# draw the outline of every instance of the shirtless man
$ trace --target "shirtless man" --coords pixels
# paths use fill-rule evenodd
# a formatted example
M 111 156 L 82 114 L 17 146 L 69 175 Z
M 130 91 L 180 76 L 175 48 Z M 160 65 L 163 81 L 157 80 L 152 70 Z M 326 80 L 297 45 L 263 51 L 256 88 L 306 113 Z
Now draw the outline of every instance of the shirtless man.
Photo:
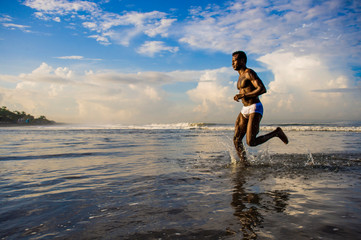
M 279 137 L 285 144 L 288 144 L 288 139 L 281 128 L 279 126 L 273 131 L 267 134 L 260 136 L 256 136 L 259 133 L 260 123 L 263 113 L 263 106 L 259 99 L 259 95 L 266 93 L 266 89 L 263 83 L 256 73 L 255 71 L 246 67 L 247 57 L 243 51 L 237 51 L 232 54 L 232 65 L 235 71 L 239 72 L 239 77 L 237 87 L 239 90 L 239 94 L 234 95 L 234 100 L 238 102 L 241 100 L 244 105 L 236 121 L 235 125 L 234 144 L 239 157 L 246 165 L 247 163 L 244 148 L 242 140 L 246 134 L 246 141 L 249 146 L 257 146 L 275 137 Z

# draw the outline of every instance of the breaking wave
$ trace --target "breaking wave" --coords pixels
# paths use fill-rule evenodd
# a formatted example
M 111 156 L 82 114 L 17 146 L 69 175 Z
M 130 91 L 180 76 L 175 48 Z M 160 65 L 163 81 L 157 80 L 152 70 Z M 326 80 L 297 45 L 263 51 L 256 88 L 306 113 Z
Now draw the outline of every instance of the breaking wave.
M 38 130 L 44 129 L 61 130 L 70 130 L 105 129 L 146 130 L 198 130 L 221 131 L 234 131 L 234 124 L 204 123 L 192 123 L 182 122 L 180 123 L 159 124 L 155 123 L 151 124 L 135 125 L 111 124 L 66 124 L 46 126 L 27 127 L 27 129 Z M 338 124 L 265 124 L 261 125 L 261 131 L 270 131 L 274 130 L 277 126 L 281 126 L 285 131 L 300 131 L 337 132 L 361 132 L 361 122 L 350 124 L 343 124 L 345 123 Z

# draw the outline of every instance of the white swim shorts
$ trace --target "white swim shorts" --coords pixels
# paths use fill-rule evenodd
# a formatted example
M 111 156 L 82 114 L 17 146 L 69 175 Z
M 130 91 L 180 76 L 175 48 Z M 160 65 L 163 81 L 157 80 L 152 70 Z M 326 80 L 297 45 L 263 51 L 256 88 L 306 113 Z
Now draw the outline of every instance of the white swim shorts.
M 249 106 L 243 106 L 242 110 L 241 111 L 242 115 L 247 119 L 248 119 L 250 114 L 255 113 L 261 113 L 259 114 L 263 115 L 263 106 L 261 102 L 257 103 L 256 103 Z

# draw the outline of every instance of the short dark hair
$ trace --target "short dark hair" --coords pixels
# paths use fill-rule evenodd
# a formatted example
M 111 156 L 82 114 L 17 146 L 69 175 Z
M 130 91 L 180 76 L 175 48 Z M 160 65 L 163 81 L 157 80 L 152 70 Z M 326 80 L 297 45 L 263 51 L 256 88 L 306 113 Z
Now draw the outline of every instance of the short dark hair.
M 237 57 L 235 58 L 239 59 L 243 59 L 246 64 L 247 62 L 247 56 L 245 52 L 243 51 L 235 51 L 237 52 L 233 52 L 232 56 L 236 56 L 237 54 Z

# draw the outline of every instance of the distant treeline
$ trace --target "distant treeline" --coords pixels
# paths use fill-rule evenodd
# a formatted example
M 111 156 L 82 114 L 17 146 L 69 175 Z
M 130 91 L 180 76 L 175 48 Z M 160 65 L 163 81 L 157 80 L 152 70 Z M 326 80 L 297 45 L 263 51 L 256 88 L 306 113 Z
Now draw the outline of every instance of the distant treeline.
M 12 111 L 8 110 L 6 106 L 2 106 L 0 109 L 0 124 L 47 124 L 56 123 L 53 121 L 49 120 L 44 116 L 40 116 L 39 118 L 35 118 L 35 117 L 22 111 L 23 112 L 16 111 Z

